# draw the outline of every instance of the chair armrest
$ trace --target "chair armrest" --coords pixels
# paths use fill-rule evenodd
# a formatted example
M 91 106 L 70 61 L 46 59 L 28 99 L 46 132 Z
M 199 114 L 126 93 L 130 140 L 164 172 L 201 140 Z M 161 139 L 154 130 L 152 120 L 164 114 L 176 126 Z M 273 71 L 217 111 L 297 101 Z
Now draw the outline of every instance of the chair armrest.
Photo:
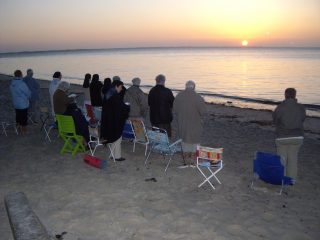
M 173 143 L 168 146 L 171 147 L 172 147 L 182 142 L 182 139 L 179 139 Z

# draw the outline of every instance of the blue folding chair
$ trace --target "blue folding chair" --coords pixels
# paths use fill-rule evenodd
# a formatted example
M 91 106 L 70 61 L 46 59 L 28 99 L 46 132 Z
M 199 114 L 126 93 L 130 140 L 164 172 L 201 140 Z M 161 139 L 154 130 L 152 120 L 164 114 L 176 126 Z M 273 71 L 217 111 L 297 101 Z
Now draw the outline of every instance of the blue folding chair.
M 178 152 L 182 152 L 182 147 L 181 145 L 182 139 L 179 139 L 173 143 L 170 143 L 167 133 L 164 129 L 157 128 L 152 126 L 152 130 L 148 130 L 147 132 L 148 140 L 149 138 L 149 143 L 151 147 L 149 148 L 149 152 L 145 160 L 145 167 L 147 163 L 150 156 L 151 152 L 157 153 L 162 155 L 165 161 L 166 156 L 169 156 L 169 159 L 165 169 L 165 173 L 166 172 L 168 168 L 174 154 Z
M 122 137 L 124 140 L 133 141 L 135 138 L 135 136 L 132 124 L 130 120 L 127 120 L 124 126 L 123 132 L 122 133 Z
M 280 188 L 279 194 L 281 195 L 284 186 L 293 184 L 293 179 L 284 175 L 284 167 L 281 162 L 281 157 L 278 155 L 273 154 L 265 152 L 261 152 L 259 151 L 255 153 L 255 158 L 253 162 L 253 170 L 254 174 L 253 179 L 251 185 L 252 190 L 254 188 L 253 187 L 255 179 L 260 179 L 265 182 L 270 184 L 277 185 L 281 185 L 281 190 Z

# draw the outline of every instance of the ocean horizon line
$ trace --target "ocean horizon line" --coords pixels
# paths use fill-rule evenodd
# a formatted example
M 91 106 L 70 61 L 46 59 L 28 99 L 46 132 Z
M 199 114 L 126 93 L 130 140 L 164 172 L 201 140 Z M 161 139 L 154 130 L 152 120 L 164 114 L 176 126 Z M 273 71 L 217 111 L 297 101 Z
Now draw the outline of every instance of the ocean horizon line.
M 253 50 L 260 49 L 320 49 L 320 46 L 310 46 L 306 47 L 296 46 L 245 46 L 247 47 L 241 46 L 152 46 L 150 47 L 126 47 L 104 48 L 86 48 L 64 49 L 56 49 L 40 50 L 14 51 L 4 52 L 0 52 L 0 57 L 7 57 L 19 55 L 28 55 L 37 54 L 41 55 L 42 54 L 55 53 L 59 54 L 60 53 L 86 52 L 101 51 L 120 51 L 141 50 L 163 50 L 167 49 L 170 50 L 174 49 L 179 50 L 179 49 L 183 50 L 196 49 L 241 49 L 246 50 L 255 49 Z

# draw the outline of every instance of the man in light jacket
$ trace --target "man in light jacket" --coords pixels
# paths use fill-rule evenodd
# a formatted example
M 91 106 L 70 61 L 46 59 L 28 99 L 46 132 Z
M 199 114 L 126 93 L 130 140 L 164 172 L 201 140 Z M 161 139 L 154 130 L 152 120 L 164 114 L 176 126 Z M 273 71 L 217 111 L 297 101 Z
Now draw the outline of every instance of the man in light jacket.
M 24 135 L 27 133 L 28 107 L 29 109 L 29 100 L 31 97 L 31 92 L 28 87 L 23 80 L 22 72 L 20 70 L 16 70 L 14 73 L 14 78 L 11 83 L 10 87 L 10 91 L 12 96 L 13 104 L 15 109 L 16 117 L 16 124 L 19 131 L 20 129 L 21 134 Z
M 58 71 L 53 74 L 53 79 L 50 83 L 49 88 L 50 99 L 52 114 L 53 118 L 55 116 L 53 100 L 53 96 L 58 87 L 59 83 L 61 82 L 62 76 L 61 72 Z
M 200 144 L 201 137 L 203 126 L 203 122 L 202 118 L 206 112 L 206 105 L 203 99 L 199 94 L 195 92 L 195 83 L 192 81 L 188 81 L 185 86 L 185 90 L 178 93 L 174 101 L 173 107 L 173 111 L 177 120 L 179 137 L 182 139 L 182 146 L 184 155 L 184 159 L 189 159 L 190 166 L 192 166 L 195 159 L 196 148 L 198 144 Z M 185 166 L 187 166 L 185 162 Z
M 277 152 L 282 158 L 283 164 L 285 168 L 285 175 L 294 179 L 294 183 L 297 177 L 297 169 L 298 153 L 303 141 L 304 130 L 303 129 L 303 123 L 306 117 L 306 113 L 305 109 L 303 105 L 298 103 L 296 97 L 296 90 L 293 88 L 287 88 L 285 91 L 285 100 L 277 106 L 273 113 L 273 119 L 276 126 L 276 142 Z
M 130 104 L 130 108 L 129 117 L 132 118 L 145 118 L 147 113 L 148 108 L 147 97 L 145 93 L 140 89 L 140 82 L 141 82 L 140 78 L 134 78 L 133 77 L 132 82 L 133 85 L 126 90 L 124 97 L 124 102 L 126 102 Z

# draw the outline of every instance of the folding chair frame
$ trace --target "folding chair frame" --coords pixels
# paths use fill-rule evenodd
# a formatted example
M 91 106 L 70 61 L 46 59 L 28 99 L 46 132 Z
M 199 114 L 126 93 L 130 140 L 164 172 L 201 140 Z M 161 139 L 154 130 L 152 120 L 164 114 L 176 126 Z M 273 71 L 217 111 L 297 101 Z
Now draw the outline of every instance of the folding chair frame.
M 134 120 L 130 120 L 133 131 L 134 137 L 133 153 L 134 151 L 135 153 L 135 149 L 136 143 L 143 145 L 145 145 L 145 154 L 144 154 L 146 157 L 149 143 L 149 141 L 146 130 L 144 123 L 142 120 L 132 119 Z M 146 141 L 141 141 L 137 139 L 137 132 L 136 134 L 137 129 L 135 129 L 135 125 L 134 123 L 135 121 L 139 121 L 140 122 L 142 126 L 142 130 L 143 130 Z
M 283 178 L 281 180 L 281 184 L 279 192 L 276 193 L 279 195 L 281 195 L 284 189 L 288 184 L 289 186 L 289 182 L 292 182 L 292 179 L 283 175 Z M 254 184 L 256 180 L 260 179 L 259 173 L 255 172 L 255 168 L 254 170 L 253 176 L 250 187 L 252 190 L 256 190 L 254 188 Z M 259 151 L 256 151 L 254 157 L 254 161 L 256 161 L 257 155 L 257 153 L 259 153 Z M 274 167 L 278 168 L 279 166 L 277 165 Z M 269 168 L 273 167 L 270 164 Z M 283 156 L 279 156 L 281 160 L 282 157 Z M 281 165 L 283 161 L 280 160 Z M 276 184 L 270 183 L 268 183 L 274 185 Z M 264 153 L 265 152 L 260 152 L 260 153 Z M 264 154 L 268 154 L 270 153 L 266 153 Z M 265 180 L 260 180 L 263 181 Z M 275 153 L 274 155 L 276 155 Z
M 150 139 L 150 136 L 149 138 L 151 147 L 148 149 L 150 149 L 148 154 L 145 160 L 145 167 L 151 154 L 151 152 L 156 152 L 162 155 L 165 161 L 166 156 L 170 156 L 168 161 L 166 165 L 165 172 L 166 172 L 171 162 L 173 155 L 178 151 L 174 151 L 174 147 L 175 149 L 177 145 L 180 144 L 181 150 L 182 152 L 182 147 L 181 145 L 182 139 L 178 139 L 178 140 L 171 144 L 169 143 L 168 136 L 166 130 L 154 127 L 152 127 L 152 131 L 157 131 L 161 133 L 166 135 L 167 139 L 167 141 L 166 143 L 162 143 L 155 141 L 155 142 Z M 164 146 L 163 150 L 159 149 L 159 146 Z
M 70 152 L 73 156 L 80 150 L 80 151 L 85 152 L 86 150 L 83 144 L 83 136 L 77 135 L 75 131 L 74 121 L 73 120 L 72 116 L 58 115 L 56 115 L 56 116 L 58 122 L 58 126 L 59 134 L 64 141 L 65 142 L 63 147 L 60 152 L 62 154 L 66 152 Z M 73 146 L 73 141 L 75 141 L 76 146 Z
M 211 186 L 214 191 L 216 189 L 210 180 L 214 178 L 220 185 L 221 183 L 218 177 L 216 176 L 218 172 L 220 172 L 223 168 L 223 161 L 222 157 L 223 153 L 223 149 L 221 148 L 210 148 L 201 146 L 197 146 L 197 165 L 196 163 L 197 168 L 202 175 L 205 179 L 205 180 L 198 185 L 199 188 L 205 184 L 206 183 L 207 183 Z M 213 158 L 209 156 L 208 157 L 200 156 L 199 151 L 203 151 L 204 149 L 204 151 L 208 150 L 208 151 L 217 153 L 217 158 L 215 157 Z M 201 169 L 207 169 L 208 174 L 203 170 Z
M 6 128 L 7 130 L 7 127 L 11 125 L 11 124 L 6 122 L 1 122 L 2 130 L 2 134 L 5 134 L 3 135 L 8 136 L 7 133 Z M 16 124 L 14 122 L 12 125 L 13 125 L 15 133 L 18 135 L 19 135 Z

